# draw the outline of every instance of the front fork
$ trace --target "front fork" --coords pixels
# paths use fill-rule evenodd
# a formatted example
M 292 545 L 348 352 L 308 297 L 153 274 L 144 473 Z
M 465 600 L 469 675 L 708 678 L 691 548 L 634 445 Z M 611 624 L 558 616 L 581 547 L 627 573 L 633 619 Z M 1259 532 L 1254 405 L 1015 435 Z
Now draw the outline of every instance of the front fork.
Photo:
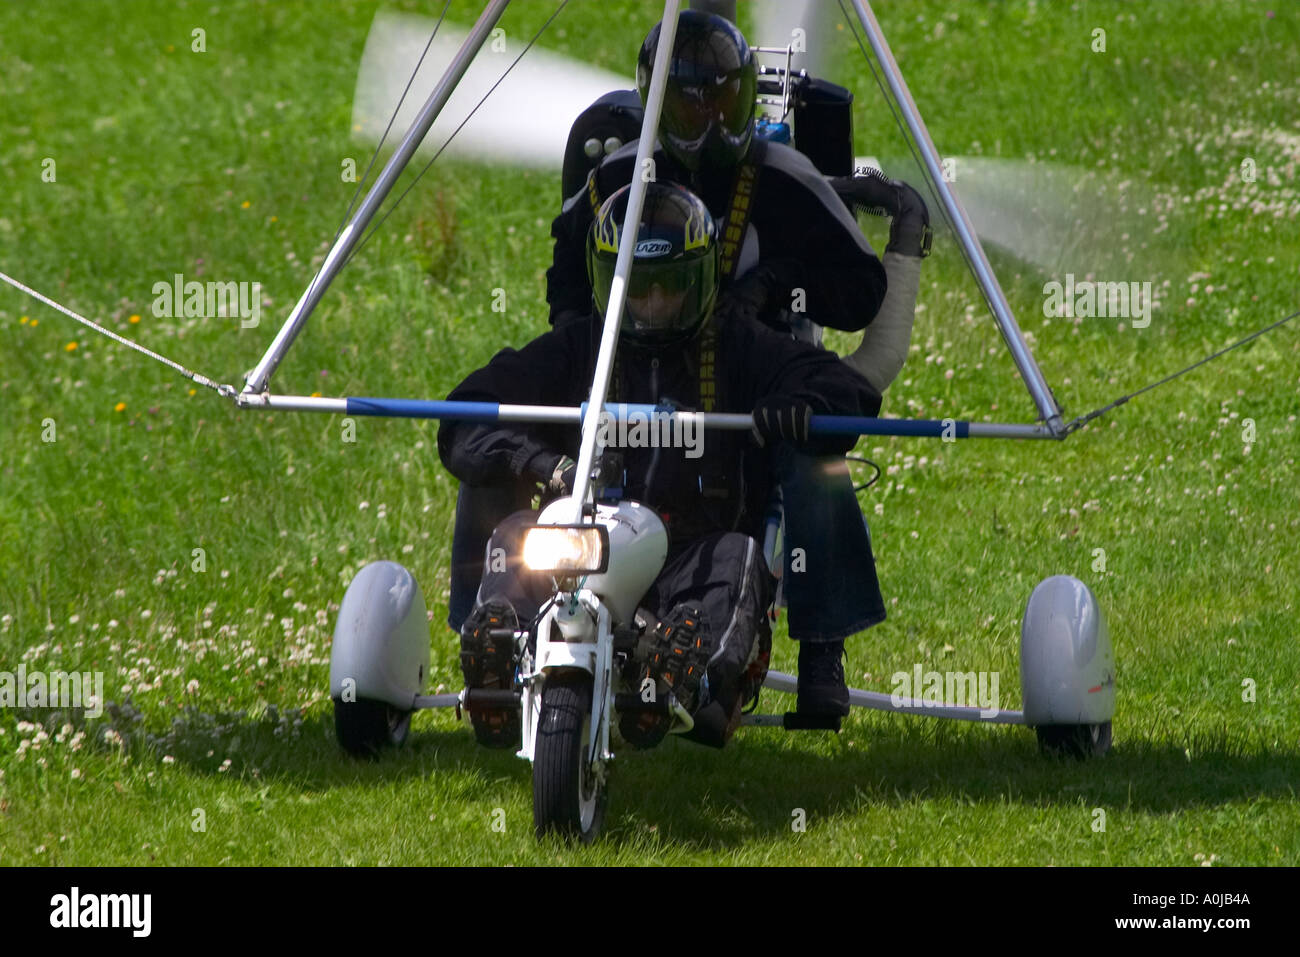
M 587 760 L 598 782 L 603 784 L 608 763 L 613 757 L 610 747 L 610 727 L 613 707 L 613 637 L 609 611 L 596 595 L 585 588 L 573 593 L 560 593 L 539 623 L 534 655 L 525 650 L 521 663 L 522 747 L 517 755 L 530 761 L 534 759 L 536 739 L 547 677 L 552 671 L 577 669 L 591 674 L 593 683 L 587 752 Z

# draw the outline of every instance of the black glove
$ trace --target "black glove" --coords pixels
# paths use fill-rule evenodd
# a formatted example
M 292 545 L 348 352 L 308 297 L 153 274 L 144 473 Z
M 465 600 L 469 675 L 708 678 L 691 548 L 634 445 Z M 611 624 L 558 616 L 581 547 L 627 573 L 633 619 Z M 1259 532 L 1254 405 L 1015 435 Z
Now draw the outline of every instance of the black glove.
M 547 499 L 563 497 L 571 494 L 575 486 L 576 472 L 576 462 L 568 456 L 562 456 L 556 465 L 549 480 L 546 482 L 543 497 Z
M 753 436 L 758 445 L 765 446 L 768 440 L 777 441 L 785 440 L 798 444 L 806 444 L 810 435 L 810 421 L 813 411 L 809 403 L 796 397 L 776 395 L 759 400 L 753 411 Z
M 834 177 L 830 182 L 847 206 L 873 214 L 889 216 L 891 220 L 890 240 L 885 250 L 922 259 L 929 254 L 932 237 L 927 206 L 919 193 L 906 182 L 890 179 L 874 168 L 866 168 L 865 172 L 851 177 Z

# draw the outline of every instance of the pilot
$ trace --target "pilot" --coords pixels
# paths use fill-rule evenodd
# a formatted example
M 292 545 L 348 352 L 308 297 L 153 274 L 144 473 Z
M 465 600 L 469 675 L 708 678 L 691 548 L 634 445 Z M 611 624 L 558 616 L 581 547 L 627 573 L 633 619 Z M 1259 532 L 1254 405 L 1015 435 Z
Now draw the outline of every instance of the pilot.
M 791 446 L 819 455 L 843 455 L 855 439 L 810 435 L 812 414 L 875 415 L 881 397 L 861 376 L 828 351 L 775 332 L 729 308 L 727 291 L 719 292 L 721 250 L 715 220 L 701 199 L 679 185 L 652 183 L 648 191 L 638 233 L 608 401 L 647 404 L 662 408 L 753 413 L 754 432 L 710 430 L 696 448 L 664 448 L 660 442 L 606 451 L 619 458 L 620 496 L 653 508 L 665 520 L 670 546 L 664 568 L 640 603 L 641 638 L 625 652 L 622 675 L 633 690 L 653 680 L 661 697 L 671 692 L 695 717 L 695 740 L 720 746 L 739 722 L 741 709 L 759 690 L 770 647 L 769 607 L 774 583 L 757 542 L 770 493 L 770 451 Z M 449 394 L 450 400 L 573 406 L 587 399 L 630 189 L 624 186 L 603 203 L 589 231 L 587 265 L 597 313 L 546 332 L 518 351 L 506 348 Z M 554 588 L 548 575 L 527 572 L 520 564 L 522 532 L 537 513 L 521 510 L 497 525 L 485 553 L 505 558 L 487 562 L 473 607 L 461 630 L 461 663 L 468 689 L 512 687 L 519 650 L 501 635 L 529 628 Z M 540 482 L 551 496 L 572 491 L 580 435 L 571 427 L 445 422 L 440 428 L 437 445 L 446 468 L 464 483 Z M 470 709 L 478 740 L 491 746 L 519 746 L 518 710 Z M 635 746 L 651 747 L 667 732 L 668 716 L 648 710 L 623 713 L 619 730 Z

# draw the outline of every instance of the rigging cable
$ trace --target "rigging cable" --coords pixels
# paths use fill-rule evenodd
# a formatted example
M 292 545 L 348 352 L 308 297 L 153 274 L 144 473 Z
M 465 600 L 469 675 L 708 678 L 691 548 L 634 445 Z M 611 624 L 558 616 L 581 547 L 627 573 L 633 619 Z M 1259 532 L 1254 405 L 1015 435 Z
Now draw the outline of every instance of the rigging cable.
M 457 135 L 526 54 L 565 7 L 570 0 L 561 0 L 556 9 L 532 37 L 518 55 L 466 116 L 432 157 L 379 219 L 365 234 L 340 267 L 344 268 L 352 259 L 370 240 L 386 220 L 446 149 Z
M 65 307 L 0 271 L 0 279 L 8 283 L 19 290 L 98 332 L 151 358 L 168 366 L 197 384 L 213 389 L 224 397 L 234 398 L 239 394 L 233 385 L 218 383 L 129 339 L 117 334 Z
M 1254 332 L 1224 348 L 1201 359 L 1178 371 L 1145 386 L 1085 415 L 1077 417 L 1066 425 L 1062 437 L 1068 435 L 1109 411 L 1128 402 L 1132 398 L 1171 381 L 1192 370 L 1239 347 L 1256 338 L 1300 316 L 1299 310 L 1273 323 Z

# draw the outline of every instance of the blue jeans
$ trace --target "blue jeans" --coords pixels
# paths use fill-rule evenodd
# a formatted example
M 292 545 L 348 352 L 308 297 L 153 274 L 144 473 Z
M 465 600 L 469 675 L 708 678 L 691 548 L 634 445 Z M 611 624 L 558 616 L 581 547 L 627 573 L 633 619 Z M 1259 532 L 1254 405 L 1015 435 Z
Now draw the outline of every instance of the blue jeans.
M 842 456 L 814 457 L 802 453 L 787 444 L 774 449 L 775 476 L 780 486 L 784 516 L 784 548 L 783 589 L 791 638 L 797 641 L 822 642 L 841 640 L 885 620 L 886 612 L 876 572 L 869 533 L 857 502 L 847 465 Z

